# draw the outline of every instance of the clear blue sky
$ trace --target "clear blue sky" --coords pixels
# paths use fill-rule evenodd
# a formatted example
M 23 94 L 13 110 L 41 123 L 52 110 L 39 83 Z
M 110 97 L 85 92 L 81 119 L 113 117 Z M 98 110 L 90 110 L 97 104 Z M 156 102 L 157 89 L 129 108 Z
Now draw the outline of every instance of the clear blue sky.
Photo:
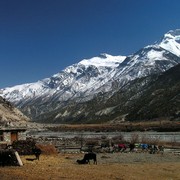
M 151 44 L 160 39 L 163 34 L 172 29 L 176 29 L 180 28 L 180 0 L 0 0 L 0 88 L 37 81 L 50 76 L 62 70 L 68 66 L 78 62 L 83 59 L 99 55 L 101 53 L 108 53 L 114 55 L 129 55 L 133 53 L 146 45 Z

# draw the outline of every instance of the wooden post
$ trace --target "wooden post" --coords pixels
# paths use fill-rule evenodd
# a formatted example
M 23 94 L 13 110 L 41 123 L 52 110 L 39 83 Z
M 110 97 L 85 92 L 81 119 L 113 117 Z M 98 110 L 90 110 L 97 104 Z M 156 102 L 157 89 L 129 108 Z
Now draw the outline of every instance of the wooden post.
M 17 159 L 19 166 L 23 166 L 23 164 L 19 155 L 17 151 L 15 151 L 15 155 Z

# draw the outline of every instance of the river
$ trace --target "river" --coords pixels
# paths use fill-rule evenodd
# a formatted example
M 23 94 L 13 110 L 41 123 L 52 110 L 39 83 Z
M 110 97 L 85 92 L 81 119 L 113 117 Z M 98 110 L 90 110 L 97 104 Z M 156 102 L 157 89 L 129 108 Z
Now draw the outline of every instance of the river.
M 123 136 L 125 140 L 129 140 L 131 139 L 136 137 L 134 136 L 138 136 L 140 140 L 141 139 L 148 139 L 161 141 L 168 142 L 180 142 L 180 132 L 157 132 L 153 131 L 139 132 L 97 132 L 83 131 L 79 132 L 75 131 L 74 132 L 70 131 L 64 132 L 43 131 L 31 131 L 27 133 L 27 136 L 36 137 L 45 137 L 64 138 L 72 138 L 76 137 L 91 138 L 97 138 L 106 137 L 110 139 L 117 136 Z

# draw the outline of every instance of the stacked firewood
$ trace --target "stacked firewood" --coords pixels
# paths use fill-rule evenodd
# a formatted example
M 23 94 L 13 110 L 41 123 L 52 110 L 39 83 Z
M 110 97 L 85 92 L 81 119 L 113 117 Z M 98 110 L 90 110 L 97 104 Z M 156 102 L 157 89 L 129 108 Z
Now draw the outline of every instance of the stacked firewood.
M 11 165 L 17 165 L 18 163 L 17 159 L 15 155 L 15 151 L 12 149 L 1 149 L 0 152 L 0 166 Z
M 19 141 L 14 141 L 12 144 L 12 148 L 18 152 L 20 156 L 21 155 L 31 155 L 33 154 L 32 150 L 35 146 L 36 142 L 33 140 L 17 140 Z

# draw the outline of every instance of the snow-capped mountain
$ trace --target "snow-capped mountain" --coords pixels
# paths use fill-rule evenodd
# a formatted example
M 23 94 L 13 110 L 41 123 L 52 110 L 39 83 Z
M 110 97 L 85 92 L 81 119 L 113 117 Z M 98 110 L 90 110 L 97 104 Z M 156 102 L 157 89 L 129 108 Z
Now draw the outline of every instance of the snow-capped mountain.
M 128 79 L 126 80 L 131 80 L 142 77 L 147 76 L 151 74 L 163 72 L 176 65 L 180 62 L 178 56 L 162 48 L 157 44 L 153 45 L 150 45 L 143 48 L 131 56 L 127 57 L 121 64 L 118 68 L 117 74 L 115 76 L 117 79 L 120 76 L 124 78 L 125 77 Z
M 134 54 L 126 58 L 123 63 L 120 64 L 119 69 L 117 76 L 122 75 L 120 76 L 125 75 L 131 77 L 130 79 L 140 77 L 146 76 L 153 73 L 157 73 L 165 71 L 170 68 L 178 64 L 179 63 L 180 51 L 180 29 L 179 29 L 172 31 L 172 30 L 166 33 L 161 40 L 152 45 L 149 45 L 141 49 Z
M 153 45 L 146 46 L 134 54 L 126 57 L 124 56 L 114 56 L 106 54 L 101 54 L 100 56 L 82 60 L 78 63 L 68 67 L 59 73 L 54 75 L 53 76 L 34 83 L 25 84 L 3 89 L 2 92 L 2 96 L 19 107 L 28 115 L 36 119 L 40 115 L 49 112 L 62 106 L 69 101 L 74 101 L 74 103 L 81 101 L 82 102 L 92 99 L 96 94 L 110 91 L 113 89 L 121 87 L 129 81 L 149 75 L 163 72 L 180 63 L 180 30 L 176 30 L 174 31 L 170 31 L 164 35 L 162 39 Z M 69 113 L 67 112 L 63 116 Z
M 3 89 L 2 94 L 6 99 L 10 100 L 16 104 L 20 104 L 20 106 L 30 100 L 40 98 L 38 97 L 43 97 L 47 99 L 50 98 L 50 99 L 54 98 L 59 101 L 66 101 L 73 97 L 79 97 L 82 93 L 86 93 L 90 89 L 94 90 L 106 83 L 109 79 L 113 77 L 114 68 L 116 68 L 127 57 L 123 56 L 113 56 L 106 54 L 101 54 L 100 56 L 89 59 L 85 59 L 76 64 L 69 66 L 59 73 L 52 76 L 52 77 L 44 79 L 40 81 L 33 83 L 19 85 L 12 87 Z

